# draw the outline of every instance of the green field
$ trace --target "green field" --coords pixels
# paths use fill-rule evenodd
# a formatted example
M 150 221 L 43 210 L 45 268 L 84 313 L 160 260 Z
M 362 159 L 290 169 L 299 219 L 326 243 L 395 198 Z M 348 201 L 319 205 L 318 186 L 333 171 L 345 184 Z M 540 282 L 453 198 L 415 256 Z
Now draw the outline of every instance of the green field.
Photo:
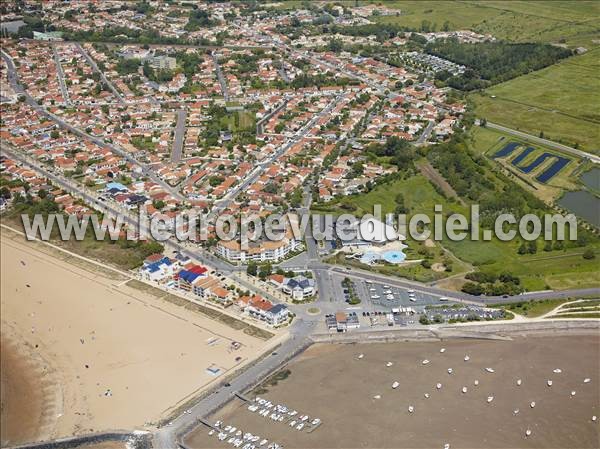
M 377 204 L 381 205 L 383 214 L 393 213 L 396 206 L 395 198 L 398 193 L 403 193 L 406 206 L 410 209 L 410 213 L 425 213 L 433 216 L 435 203 L 443 205 L 443 213 L 450 212 L 456 212 L 467 213 L 467 208 L 456 203 L 450 202 L 436 192 L 428 180 L 420 174 L 406 179 L 394 181 L 388 184 L 378 186 L 366 194 L 343 197 L 341 200 L 328 203 L 318 207 L 318 211 L 328 211 L 341 213 L 349 212 L 359 216 L 368 213 L 373 213 L 373 206 Z M 345 209 L 342 205 L 350 205 Z
M 383 16 L 374 18 L 380 23 L 395 23 L 408 27 L 419 28 L 424 20 L 436 25 L 438 31 L 447 21 L 450 30 L 468 29 L 485 34 L 489 33 L 500 39 L 517 42 L 541 42 L 564 43 L 570 46 L 591 45 L 593 40 L 600 36 L 600 6 L 594 1 L 494 1 L 408 1 L 396 0 L 381 3 L 388 7 L 398 8 L 401 14 L 397 16 Z
M 550 289 L 562 290 L 563 289 L 597 287 L 600 282 L 597 259 L 587 260 L 582 257 L 583 248 L 572 248 L 562 251 L 542 252 L 542 241 L 538 246 L 537 254 L 520 255 L 516 252 L 521 241 L 503 242 L 495 240 L 489 241 L 472 241 L 466 239 L 460 242 L 444 241 L 444 246 L 450 250 L 459 259 L 477 266 L 482 271 L 497 274 L 507 270 L 520 277 L 522 284 L 530 291 Z
M 596 287 L 600 282 L 597 259 L 587 260 L 582 257 L 584 248 L 572 248 L 547 252 L 543 252 L 543 242 L 539 242 L 537 254 L 518 255 L 518 251 L 521 241 L 517 239 L 511 242 L 491 241 L 472 241 L 468 239 L 455 242 L 446 238 L 441 242 L 436 242 L 436 248 L 429 251 L 433 256 L 432 263 L 439 262 L 446 258 L 452 259 L 453 271 L 449 273 L 435 273 L 418 265 L 407 267 L 384 266 L 375 269 L 385 274 L 399 276 L 426 282 L 438 280 L 448 276 L 466 272 L 473 266 L 482 271 L 497 274 L 508 271 L 520 277 L 522 284 L 527 290 L 536 291 L 540 290 Z M 398 193 L 403 193 L 406 206 L 410 208 L 409 216 L 421 212 L 432 216 L 434 204 L 442 204 L 444 213 L 453 212 L 467 213 L 468 208 L 449 201 L 438 194 L 429 182 L 421 174 L 404 180 L 398 180 L 386 185 L 380 185 L 367 194 L 344 197 L 340 201 L 315 206 L 314 210 L 338 213 L 351 213 L 357 216 L 367 213 L 372 213 L 374 204 L 381 204 L 383 213 L 393 212 L 395 207 L 395 198 Z M 423 257 L 419 252 L 425 250 L 422 243 L 408 240 L 409 248 L 405 251 L 409 259 L 419 259 Z M 497 133 L 483 129 L 481 133 L 484 144 L 494 144 L 497 140 Z M 594 248 L 600 258 L 599 243 L 595 242 L 589 244 L 586 248 Z M 342 256 L 334 261 L 341 264 L 353 264 L 345 260 Z M 443 254 L 443 249 L 449 250 L 450 255 Z
M 542 131 L 546 138 L 572 146 L 577 146 L 586 151 L 600 153 L 600 75 L 600 47 L 583 55 L 570 58 L 552 66 L 517 78 L 490 88 L 482 94 L 474 94 L 469 97 L 475 104 L 477 117 L 484 117 L 489 121 L 537 135 Z

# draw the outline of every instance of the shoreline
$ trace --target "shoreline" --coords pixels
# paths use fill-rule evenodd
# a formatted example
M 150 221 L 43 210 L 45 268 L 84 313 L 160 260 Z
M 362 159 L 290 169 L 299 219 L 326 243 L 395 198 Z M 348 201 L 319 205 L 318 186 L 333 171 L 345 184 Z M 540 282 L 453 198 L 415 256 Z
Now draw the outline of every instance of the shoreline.
M 574 335 L 546 333 L 515 335 L 513 341 L 455 338 L 431 341 L 343 343 L 316 343 L 274 373 L 287 369 L 290 373 L 277 383 L 263 382 L 264 390 L 244 392 L 247 397 L 253 398 L 255 393 L 264 398 L 321 419 L 325 428 L 313 433 L 298 432 L 287 425 L 275 423 L 248 411 L 246 404 L 238 400 L 231 402 L 206 418 L 211 423 L 217 420 L 291 448 L 378 447 L 442 447 L 446 442 L 463 447 L 493 448 L 498 447 L 595 447 L 598 443 L 597 423 L 592 422 L 591 415 L 598 415 L 599 407 L 595 399 L 599 391 L 597 374 L 600 337 L 594 328 Z M 213 436 L 208 436 L 206 426 L 200 424 L 178 440 L 190 449 L 226 447 Z M 420 420 L 405 411 L 409 403 L 414 405 Z M 523 436 L 529 425 L 535 435 L 527 440 Z M 495 367 L 496 374 L 485 373 L 484 367 Z M 545 379 L 554 379 L 554 388 L 547 387 Z M 396 391 L 390 387 L 395 379 L 401 384 Z M 460 394 L 463 385 L 470 385 L 468 394 Z M 524 383 L 519 388 L 514 381 L 521 376 Z M 487 396 L 495 396 L 493 404 L 486 403 Z M 534 411 L 528 404 L 533 400 L 538 403 Z M 425 357 L 432 361 L 425 367 L 421 362 Z M 455 368 L 452 377 L 445 371 L 449 367 Z M 443 389 L 436 390 L 436 382 L 443 382 Z M 561 374 L 552 373 L 557 366 L 563 369 Z M 469 362 L 462 361 L 466 353 L 472 358 Z M 591 377 L 591 384 L 582 383 L 585 377 Z M 568 434 L 577 435 L 577 440 L 568 440 Z M 423 398 L 424 392 L 430 392 L 431 399 Z M 521 408 L 521 414 L 515 415 L 512 410 Z M 569 392 L 575 390 L 578 395 L 569 397 Z M 338 420 L 340 410 L 344 415 L 343 421 Z M 359 353 L 365 355 L 363 360 L 356 359 Z M 479 379 L 479 386 L 473 386 L 474 379 Z M 388 361 L 394 362 L 393 366 L 385 368 Z M 440 355 L 440 347 L 448 348 Z
M 1 419 L 0 429 L 2 430 L 1 443 L 2 447 L 16 444 L 25 441 L 38 440 L 51 437 L 54 432 L 57 416 L 62 413 L 62 394 L 54 367 L 43 357 L 42 353 L 28 343 L 9 323 L 2 321 L 2 331 L 0 335 L 0 351 L 2 355 L 0 359 L 1 370 L 0 379 L 2 391 L 0 419 Z

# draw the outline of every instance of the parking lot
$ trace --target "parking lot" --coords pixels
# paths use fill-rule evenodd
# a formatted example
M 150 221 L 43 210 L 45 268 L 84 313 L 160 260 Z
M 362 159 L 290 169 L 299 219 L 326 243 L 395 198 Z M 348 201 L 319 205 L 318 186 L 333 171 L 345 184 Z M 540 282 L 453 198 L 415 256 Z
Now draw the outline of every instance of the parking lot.
M 425 306 L 432 305 L 447 304 L 451 302 L 441 302 L 439 297 L 413 290 L 384 284 L 375 282 L 353 279 L 356 292 L 361 300 L 360 308 L 365 311 L 389 311 L 392 309 L 402 307 L 409 307 L 415 310 L 415 312 L 421 312 Z M 345 297 L 343 289 L 340 282 L 339 290 L 341 299 Z

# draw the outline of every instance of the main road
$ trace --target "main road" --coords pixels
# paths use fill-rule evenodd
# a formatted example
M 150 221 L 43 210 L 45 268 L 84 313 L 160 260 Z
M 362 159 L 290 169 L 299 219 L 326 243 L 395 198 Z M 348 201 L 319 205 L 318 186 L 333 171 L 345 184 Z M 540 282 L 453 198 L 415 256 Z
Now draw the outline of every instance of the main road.
M 177 111 L 177 118 L 176 125 L 174 133 L 174 137 L 173 150 L 171 156 L 171 162 L 178 162 L 181 160 L 183 149 L 184 139 L 186 127 L 186 120 L 187 114 L 185 106 L 181 106 L 183 107 Z

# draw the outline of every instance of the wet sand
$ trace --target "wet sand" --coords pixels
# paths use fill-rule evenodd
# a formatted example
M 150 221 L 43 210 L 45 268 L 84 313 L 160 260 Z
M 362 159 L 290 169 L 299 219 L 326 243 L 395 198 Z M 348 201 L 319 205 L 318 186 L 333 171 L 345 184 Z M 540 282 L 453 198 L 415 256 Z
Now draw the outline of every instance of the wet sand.
M 415 342 L 351 345 L 315 345 L 288 366 L 292 373 L 260 396 L 321 420 L 323 424 L 312 433 L 300 432 L 283 423 L 277 423 L 250 412 L 237 400 L 211 418 L 213 422 L 219 419 L 242 430 L 282 444 L 287 448 L 443 448 L 446 443 L 452 448 L 596 448 L 600 446 L 600 421 L 592 422 L 592 415 L 600 416 L 600 335 L 517 337 L 513 341 L 455 340 L 440 342 Z M 201 426 L 188 436 L 186 444 L 193 449 L 233 447 L 209 435 L 206 427 Z M 395 380 L 401 385 L 395 390 L 390 387 Z M 485 367 L 493 367 L 495 373 L 486 372 Z M 487 403 L 487 396 L 495 396 L 491 403 Z M 555 375 L 554 368 L 560 368 L 563 372 Z M 554 381 L 552 387 L 547 386 L 547 379 Z M 515 384 L 518 378 L 522 378 L 522 386 Z M 436 387 L 437 382 L 443 383 L 440 391 Z M 462 386 L 467 386 L 467 394 L 462 393 Z M 411 405 L 415 408 L 412 414 L 407 411 Z M 424 359 L 430 360 L 430 364 L 422 365 Z M 471 359 L 465 363 L 464 356 L 469 355 Z M 531 400 L 536 402 L 535 408 L 530 407 Z M 448 374 L 447 368 L 453 368 L 453 374 Z M 389 360 L 394 366 L 385 367 Z M 356 358 L 364 352 L 364 359 Z M 524 435 L 531 428 L 531 436 Z M 590 376 L 591 382 L 583 383 Z
M 52 413 L 55 404 L 53 395 L 46 388 L 49 384 L 47 380 L 52 374 L 44 371 L 44 367 L 48 367 L 31 349 L 15 340 L 4 336 L 0 337 L 0 383 L 1 387 L 0 438 L 2 446 L 15 442 L 28 441 L 36 438 L 47 431 L 47 424 L 53 420 Z
M 1 294 L 3 393 L 2 402 L 2 445 L 115 429 L 144 428 L 145 423 L 155 423 L 182 402 L 197 394 L 231 370 L 252 359 L 265 348 L 265 342 L 196 313 L 150 296 L 146 293 L 123 284 L 122 279 L 111 279 L 100 272 L 91 272 L 36 250 L 35 246 L 10 239 L 3 234 L 1 240 Z M 220 375 L 215 377 L 205 370 L 211 366 L 220 368 Z M 231 341 L 241 342 L 240 350 L 231 350 Z

